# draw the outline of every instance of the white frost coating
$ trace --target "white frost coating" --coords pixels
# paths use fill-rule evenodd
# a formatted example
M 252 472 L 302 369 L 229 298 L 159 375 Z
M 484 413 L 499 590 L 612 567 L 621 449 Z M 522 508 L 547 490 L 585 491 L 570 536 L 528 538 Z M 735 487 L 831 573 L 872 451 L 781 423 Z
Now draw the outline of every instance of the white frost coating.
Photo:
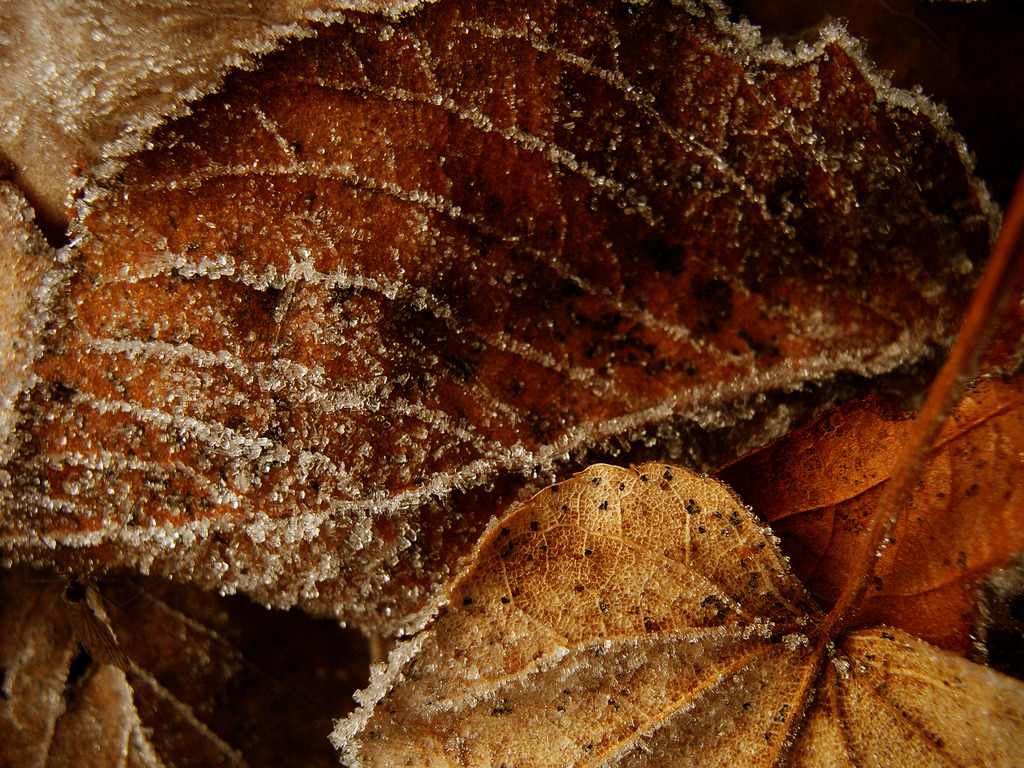
M 504 332 L 494 337 L 461 319 L 457 326 L 454 314 L 446 303 L 422 287 L 360 275 L 320 272 L 307 260 L 294 263 L 287 278 L 289 285 L 298 280 L 329 289 L 352 288 L 377 292 L 391 299 L 403 298 L 421 309 L 428 309 L 437 317 L 445 320 L 454 332 L 476 331 L 482 340 L 499 349 L 504 349 L 551 370 L 566 374 L 568 378 L 603 395 L 616 396 L 620 394 L 614 382 L 598 375 L 596 370 L 566 363 Z M 192 361 L 201 365 L 223 365 L 256 381 L 265 390 L 275 382 L 277 361 L 252 368 L 250 362 L 222 350 L 215 353 L 202 351 L 187 343 L 174 345 L 154 340 L 93 339 L 93 347 L 102 353 L 117 352 L 145 357 L 164 356 Z M 260 285 L 273 283 L 271 276 L 252 273 L 247 267 L 236 269 L 232 255 L 222 254 L 215 260 L 193 261 L 187 254 L 164 252 L 162 258 L 151 259 L 143 266 L 131 261 L 122 267 L 124 280 L 132 282 L 176 272 L 187 276 L 200 275 L 212 278 L 238 276 L 247 284 Z M 285 380 L 275 386 L 308 387 L 312 396 L 327 396 L 325 405 L 356 409 L 362 408 L 379 393 L 367 390 L 367 381 L 358 381 L 355 388 L 341 394 L 334 390 L 324 395 L 326 382 L 322 369 L 290 364 Z M 695 348 L 708 349 L 710 344 L 693 338 L 689 329 L 669 327 L 649 313 L 626 310 L 629 316 L 638 318 L 646 325 L 667 331 L 672 337 L 692 339 Z M 559 265 L 557 270 L 596 296 L 608 301 L 588 282 Z M 293 166 L 284 166 L 276 171 L 285 174 L 297 171 Z M 216 176 L 204 172 L 202 177 L 205 181 Z M 514 237 L 506 234 L 502 238 L 511 243 Z M 230 176 L 238 169 L 228 169 L 223 172 Z M 411 191 L 406 197 L 416 197 Z
M 783 637 L 783 642 L 786 646 L 788 650 L 792 652 L 801 647 L 810 647 L 810 641 L 805 635 L 793 633 L 795 634 L 789 634 Z
M 265 391 L 284 389 L 306 393 L 307 398 L 321 400 L 326 409 L 363 409 L 368 400 L 377 395 L 377 389 L 371 387 L 372 382 L 360 381 L 353 387 L 339 387 L 337 382 L 328 383 L 323 367 L 310 367 L 290 361 L 252 362 L 227 351 L 207 352 L 185 342 L 174 344 L 153 340 L 121 339 L 93 339 L 86 339 L 90 346 L 98 352 L 106 354 L 117 354 L 142 361 L 154 358 L 164 361 L 181 361 L 204 367 L 226 367 L 247 383 L 255 384 Z
M 0 446 L 0 465 L 8 459 L 12 450 L 9 440 L 18 419 L 15 408 L 19 396 L 35 383 L 34 364 L 42 352 L 41 337 L 55 293 L 69 273 L 59 265 L 56 253 L 47 245 L 34 225 L 34 216 L 25 198 L 7 182 L 0 183 L 0 312 L 6 320 L 0 331 Z
M 267 438 L 246 436 L 224 425 L 201 421 L 194 418 L 141 406 L 136 403 L 127 401 L 116 401 L 98 398 L 90 394 L 83 394 L 75 397 L 101 414 L 112 411 L 128 413 L 142 421 L 154 424 L 165 428 L 175 428 L 191 435 L 196 439 L 219 450 L 226 455 L 253 461 L 266 460 L 281 460 L 284 449 Z

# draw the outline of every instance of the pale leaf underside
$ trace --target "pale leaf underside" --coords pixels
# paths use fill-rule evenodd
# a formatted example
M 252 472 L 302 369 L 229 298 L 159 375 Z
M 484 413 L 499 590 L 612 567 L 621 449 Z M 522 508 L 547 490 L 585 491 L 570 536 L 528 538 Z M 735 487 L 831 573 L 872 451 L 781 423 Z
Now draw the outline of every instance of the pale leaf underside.
M 725 485 L 679 468 L 648 464 L 628 469 L 598 465 L 538 495 L 491 529 L 454 583 L 431 626 L 392 654 L 389 668 L 377 670 L 360 710 L 338 727 L 334 737 L 350 765 L 692 766 L 1012 766 L 1024 748 L 1024 685 L 928 645 L 897 629 L 859 629 L 824 647 L 811 640 L 818 615 L 770 536 Z

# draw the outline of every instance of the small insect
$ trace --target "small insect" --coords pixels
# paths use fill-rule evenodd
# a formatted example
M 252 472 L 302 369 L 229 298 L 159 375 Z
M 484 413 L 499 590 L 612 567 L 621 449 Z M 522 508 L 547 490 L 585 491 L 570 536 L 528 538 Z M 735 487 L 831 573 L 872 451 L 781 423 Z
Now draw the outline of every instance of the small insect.
M 71 578 L 63 590 L 63 598 L 69 609 L 69 619 L 72 630 L 84 650 L 96 661 L 115 666 L 126 672 L 131 669 L 131 661 L 120 647 L 100 604 L 100 596 L 98 591 L 88 580 L 81 578 Z

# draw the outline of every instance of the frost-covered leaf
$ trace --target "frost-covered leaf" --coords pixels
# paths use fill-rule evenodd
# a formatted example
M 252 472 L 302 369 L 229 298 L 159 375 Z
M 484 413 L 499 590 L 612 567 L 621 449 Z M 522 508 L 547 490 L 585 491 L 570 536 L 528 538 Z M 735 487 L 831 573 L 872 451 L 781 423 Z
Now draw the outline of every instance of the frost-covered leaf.
M 0 6 L 0 154 L 15 164 L 14 178 L 44 217 L 63 230 L 80 172 L 92 169 L 108 175 L 118 168 L 117 160 L 143 147 L 151 130 L 168 116 L 184 114 L 188 102 L 215 89 L 229 68 L 251 66 L 256 56 L 275 48 L 280 38 L 313 34 L 309 20 L 331 18 L 343 7 L 398 13 L 417 3 L 385 0 L 262 0 L 256 3 L 233 0 L 200 3 L 178 0 L 151 4 L 122 0 L 83 0 L 73 3 L 46 3 L 4 0 Z
M 301 615 L 267 612 L 238 598 L 225 599 L 151 581 L 104 580 L 90 590 L 90 599 L 102 592 L 103 625 L 112 628 L 126 661 L 124 671 L 89 656 L 96 647 L 80 636 L 83 648 L 75 644 L 74 617 L 62 595 L 65 582 L 23 568 L 0 573 L 0 668 L 3 672 L 3 695 L 0 699 L 0 766 L 87 765 L 127 765 L 156 766 L 332 766 L 337 761 L 326 740 L 332 719 L 348 711 L 350 693 L 365 682 L 365 651 L 355 634 Z
M 16 408 L 18 397 L 35 383 L 33 366 L 43 347 L 42 335 L 46 314 L 55 287 L 63 275 L 56 267 L 56 255 L 34 225 L 34 215 L 23 195 L 6 181 L 0 180 L 0 456 L 0 463 L 11 456 L 11 435 L 19 418 Z
M 861 766 L 899 765 L 904 766 L 1018 766 L 1024 742 L 1024 686 L 1019 681 L 932 646 L 898 629 L 875 628 L 852 631 L 838 643 L 834 656 L 821 672 L 810 708 L 785 764 L 791 768 L 830 765 Z
M 23 575 L 15 576 L 3 570 L 0 581 L 0 667 L 3 671 L 0 717 L 0 764 L 7 766 L 35 766 L 44 764 L 48 744 L 56 721 L 63 712 L 62 692 L 73 650 L 70 629 L 62 609 L 59 583 L 29 585 Z
M 800 583 L 790 576 L 773 540 L 725 486 L 678 468 L 648 463 L 630 470 L 600 464 L 543 492 L 491 529 L 446 594 L 445 603 L 430 628 L 394 652 L 388 673 L 375 675 L 370 691 L 380 696 L 369 719 L 355 718 L 337 734 L 341 740 L 358 727 L 372 765 L 427 764 L 449 757 L 450 764 L 575 765 L 653 746 L 664 728 L 683 740 L 712 738 L 715 733 L 694 716 L 712 692 L 725 688 L 730 699 L 757 681 L 766 699 L 801 693 L 799 669 L 808 656 L 808 644 L 794 641 L 806 627 L 811 604 Z M 775 745 L 760 738 L 760 748 L 774 752 L 785 739 L 788 717 L 772 725 L 775 712 L 751 706 L 749 726 L 760 733 L 774 731 Z M 772 642 L 774 634 L 793 636 L 787 643 Z
M 60 580 L 45 580 L 22 569 L 0 573 L 0 668 L 3 674 L 0 702 L 0 764 L 6 768 L 88 765 L 98 767 L 159 766 L 132 703 L 132 692 L 120 670 L 109 666 L 96 666 L 86 669 L 77 663 L 75 639 L 70 626 L 67 607 L 61 597 L 63 585 Z
M 397 646 L 386 669 L 376 669 L 358 711 L 338 726 L 334 737 L 348 765 L 661 766 L 983 765 L 1014 766 L 1024 745 L 1024 685 L 894 630 L 868 629 L 846 635 L 835 647 L 813 634 L 819 616 L 770 535 L 724 484 L 679 468 L 649 463 L 629 470 L 600 464 L 545 491 L 492 527 L 448 590 L 433 621 L 411 641 Z
M 169 127 L 107 187 L 93 186 L 70 257 L 77 270 L 55 315 L 57 334 L 24 410 L 29 418 L 10 470 L 0 542 L 22 556 L 71 561 L 74 548 L 117 539 L 119 564 L 188 577 L 205 586 L 366 621 L 403 621 L 470 548 L 491 514 L 540 486 L 558 468 L 614 441 L 629 447 L 690 419 L 718 427 L 754 398 L 843 374 L 884 372 L 947 342 L 989 238 L 988 209 L 965 167 L 961 145 L 928 101 L 885 85 L 841 29 L 830 26 L 817 46 L 792 54 L 761 44 L 751 28 L 732 26 L 717 7 L 605 3 L 433 4 L 398 22 L 357 14 L 273 56 Z
M 875 583 L 858 612 L 857 625 L 890 624 L 962 654 L 971 651 L 976 582 L 1024 549 L 1024 462 L 1024 377 L 985 380 L 959 401 L 924 468 L 911 502 L 892 535 L 894 540 L 877 566 Z M 912 422 L 908 414 L 897 412 L 878 399 L 849 403 L 825 414 L 809 426 L 788 435 L 720 470 L 715 476 L 730 484 L 762 519 L 770 523 L 793 562 L 793 570 L 823 606 L 831 606 L 846 579 L 856 547 L 906 440 Z
M 48 743 L 44 742 L 47 766 L 73 766 L 82 764 L 83 757 L 88 756 L 88 765 L 97 768 L 119 768 L 125 765 L 161 765 L 147 748 L 144 756 L 131 754 L 146 740 L 132 702 L 132 692 L 124 676 L 115 667 L 101 666 L 84 676 L 66 696 L 66 709 L 54 725 L 52 737 Z M 127 756 L 132 762 L 126 763 Z

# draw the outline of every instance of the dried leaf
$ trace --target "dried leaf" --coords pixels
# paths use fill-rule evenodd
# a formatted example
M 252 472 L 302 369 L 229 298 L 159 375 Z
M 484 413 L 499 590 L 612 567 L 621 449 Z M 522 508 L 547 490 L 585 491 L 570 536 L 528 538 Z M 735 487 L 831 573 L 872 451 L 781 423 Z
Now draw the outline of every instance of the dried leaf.
M 105 612 L 123 654 L 130 658 L 125 674 L 110 664 L 77 651 L 72 627 L 76 620 L 62 598 L 61 581 L 41 581 L 42 575 L 16 569 L 0 577 L 0 667 L 4 672 L 4 695 L 0 701 L 0 766 L 87 765 L 123 766 L 126 753 L 130 765 L 206 766 L 218 764 L 242 766 L 332 766 L 337 760 L 326 739 L 332 719 L 350 710 L 349 696 L 366 681 L 365 650 L 357 635 L 301 615 L 271 614 L 238 598 L 225 599 L 149 581 L 101 581 Z M 97 646 L 83 643 L 86 654 L 92 654 Z
M 4 339 L 0 347 L 0 462 L 6 461 L 12 455 L 11 435 L 18 419 L 15 407 L 18 397 L 35 383 L 33 367 L 43 348 L 42 330 L 55 287 L 65 275 L 55 268 L 55 254 L 33 224 L 34 216 L 24 197 L 8 182 L 0 180 L 0 338 Z
M 1008 380 L 984 380 L 959 403 L 922 473 L 918 487 L 876 571 L 876 582 L 859 611 L 855 625 L 889 624 L 961 654 L 971 651 L 976 581 L 1024 549 L 1024 499 L 1020 456 L 1024 449 L 1024 376 Z M 821 416 L 816 422 L 748 455 L 716 473 L 716 477 L 730 484 L 781 539 L 795 573 L 824 607 L 833 603 L 849 570 L 855 540 L 864 529 L 909 429 L 908 414 L 895 412 L 879 400 L 850 403 Z
M 131 751 L 132 741 L 142 741 L 141 725 L 132 705 L 132 692 L 123 675 L 115 667 L 103 666 L 97 668 L 83 679 L 68 697 L 67 708 L 54 727 L 52 740 L 47 745 L 46 766 L 73 766 L 86 765 L 92 768 L 118 768 L 125 765 L 125 756 Z M 143 764 L 158 764 L 145 760 Z
M 558 766 L 608 765 L 781 766 L 862 765 L 1016 765 L 1024 742 L 1024 685 L 894 630 L 866 629 L 847 634 L 835 646 L 812 634 L 819 615 L 770 536 L 725 485 L 679 468 L 649 463 L 629 470 L 599 464 L 539 495 L 493 527 L 455 580 L 429 627 L 393 652 L 387 670 L 377 669 L 358 711 L 334 732 L 348 765 L 453 765 Z
M 746 581 L 767 545 L 745 539 L 742 522 L 754 523 L 740 504 L 709 503 L 694 490 L 712 487 L 727 495 L 727 487 L 663 465 L 647 464 L 629 471 L 600 465 L 538 497 L 496 525 L 450 589 L 431 626 L 395 653 L 361 699 L 362 709 L 336 730 L 335 739 L 354 765 L 426 764 L 577 765 L 872 765 L 1016 765 L 1024 742 L 1024 685 L 886 626 L 854 630 L 868 577 L 899 567 L 921 571 L 921 558 L 907 557 L 936 544 L 901 536 L 914 507 L 907 467 L 927 481 L 938 451 L 976 425 L 978 392 L 961 402 L 947 432 L 934 441 L 934 415 L 971 362 L 964 349 L 983 335 L 1007 268 L 1024 260 L 1011 252 L 1024 230 L 1022 186 L 954 350 L 908 434 L 899 437 L 895 463 L 856 537 L 844 542 L 855 555 L 842 571 L 843 597 L 828 615 L 777 616 L 793 605 L 776 599 L 761 567 Z M 732 620 L 743 632 L 725 633 L 728 654 L 706 653 L 692 611 L 715 604 L 711 588 L 722 584 L 729 594 L 768 598 L 755 621 Z M 642 646 L 638 616 L 647 635 L 669 626 L 670 652 L 657 645 L 629 658 L 620 634 Z M 613 604 L 605 595 L 623 596 L 630 623 L 603 620 Z M 652 569 L 634 555 L 635 530 L 660 562 Z M 767 570 L 801 588 L 776 550 Z M 665 621 L 647 619 L 648 605 L 658 617 L 663 599 L 679 598 Z M 989 451 L 995 459 L 1010 454 L 1019 466 L 1020 448 L 1003 443 Z M 608 543 L 612 558 L 598 570 L 585 566 Z M 987 554 L 991 547 L 968 536 L 965 544 Z M 1022 411 L 1003 391 L 1000 409 Z M 886 537 L 893 538 L 879 560 L 873 550 Z M 766 626 L 760 645 L 749 624 Z M 650 483 L 664 468 L 659 497 Z M 916 522 L 931 523 L 927 509 Z M 702 585 L 692 573 L 712 578 Z M 718 527 L 727 518 L 736 528 Z
M 188 102 L 218 87 L 227 69 L 251 66 L 257 56 L 275 48 L 281 38 L 313 34 L 309 18 L 332 18 L 340 7 L 380 8 L 393 14 L 409 9 L 415 2 L 379 0 L 320 2 L 313 0 L 264 0 L 257 3 L 229 0 L 207 3 L 172 0 L 155 5 L 122 0 L 85 0 L 71 4 L 5 0 L 0 5 L 0 71 L 0 154 L 16 164 L 15 179 L 46 220 L 65 228 L 71 202 L 71 193 L 82 185 L 75 177 L 89 168 L 107 176 L 117 170 L 121 158 L 144 147 L 150 131 L 168 116 L 186 114 Z
M 878 628 L 853 631 L 840 642 L 833 662 L 822 671 L 805 724 L 794 741 L 789 766 L 848 765 L 898 765 L 1018 766 L 1024 737 L 1024 684 L 932 646 L 899 630 Z
M 492 511 L 535 489 L 565 463 L 616 440 L 630 448 L 659 428 L 692 419 L 715 427 L 752 398 L 841 374 L 882 372 L 946 343 L 988 243 L 992 211 L 965 166 L 962 147 L 931 103 L 883 83 L 841 28 L 829 27 L 816 47 L 793 55 L 760 43 L 749 27 L 731 25 L 718 7 L 550 3 L 515 7 L 446 2 L 393 23 L 359 14 L 288 47 L 166 129 L 109 186 L 90 189 L 65 303 L 54 311 L 58 333 L 24 409 L 28 417 L 5 493 L 0 543 L 20 556 L 74 563 L 75 548 L 115 541 L 118 564 L 183 577 L 222 591 L 244 590 L 258 599 L 395 627 L 421 607 L 457 557 L 468 553 Z
M 3 671 L 2 690 L 0 701 L 0 766 L 43 766 L 55 723 L 63 711 L 62 693 L 73 651 L 73 641 L 60 598 L 61 585 L 57 583 L 28 585 L 23 577 L 15 578 L 5 570 L 0 576 L 0 665 Z

